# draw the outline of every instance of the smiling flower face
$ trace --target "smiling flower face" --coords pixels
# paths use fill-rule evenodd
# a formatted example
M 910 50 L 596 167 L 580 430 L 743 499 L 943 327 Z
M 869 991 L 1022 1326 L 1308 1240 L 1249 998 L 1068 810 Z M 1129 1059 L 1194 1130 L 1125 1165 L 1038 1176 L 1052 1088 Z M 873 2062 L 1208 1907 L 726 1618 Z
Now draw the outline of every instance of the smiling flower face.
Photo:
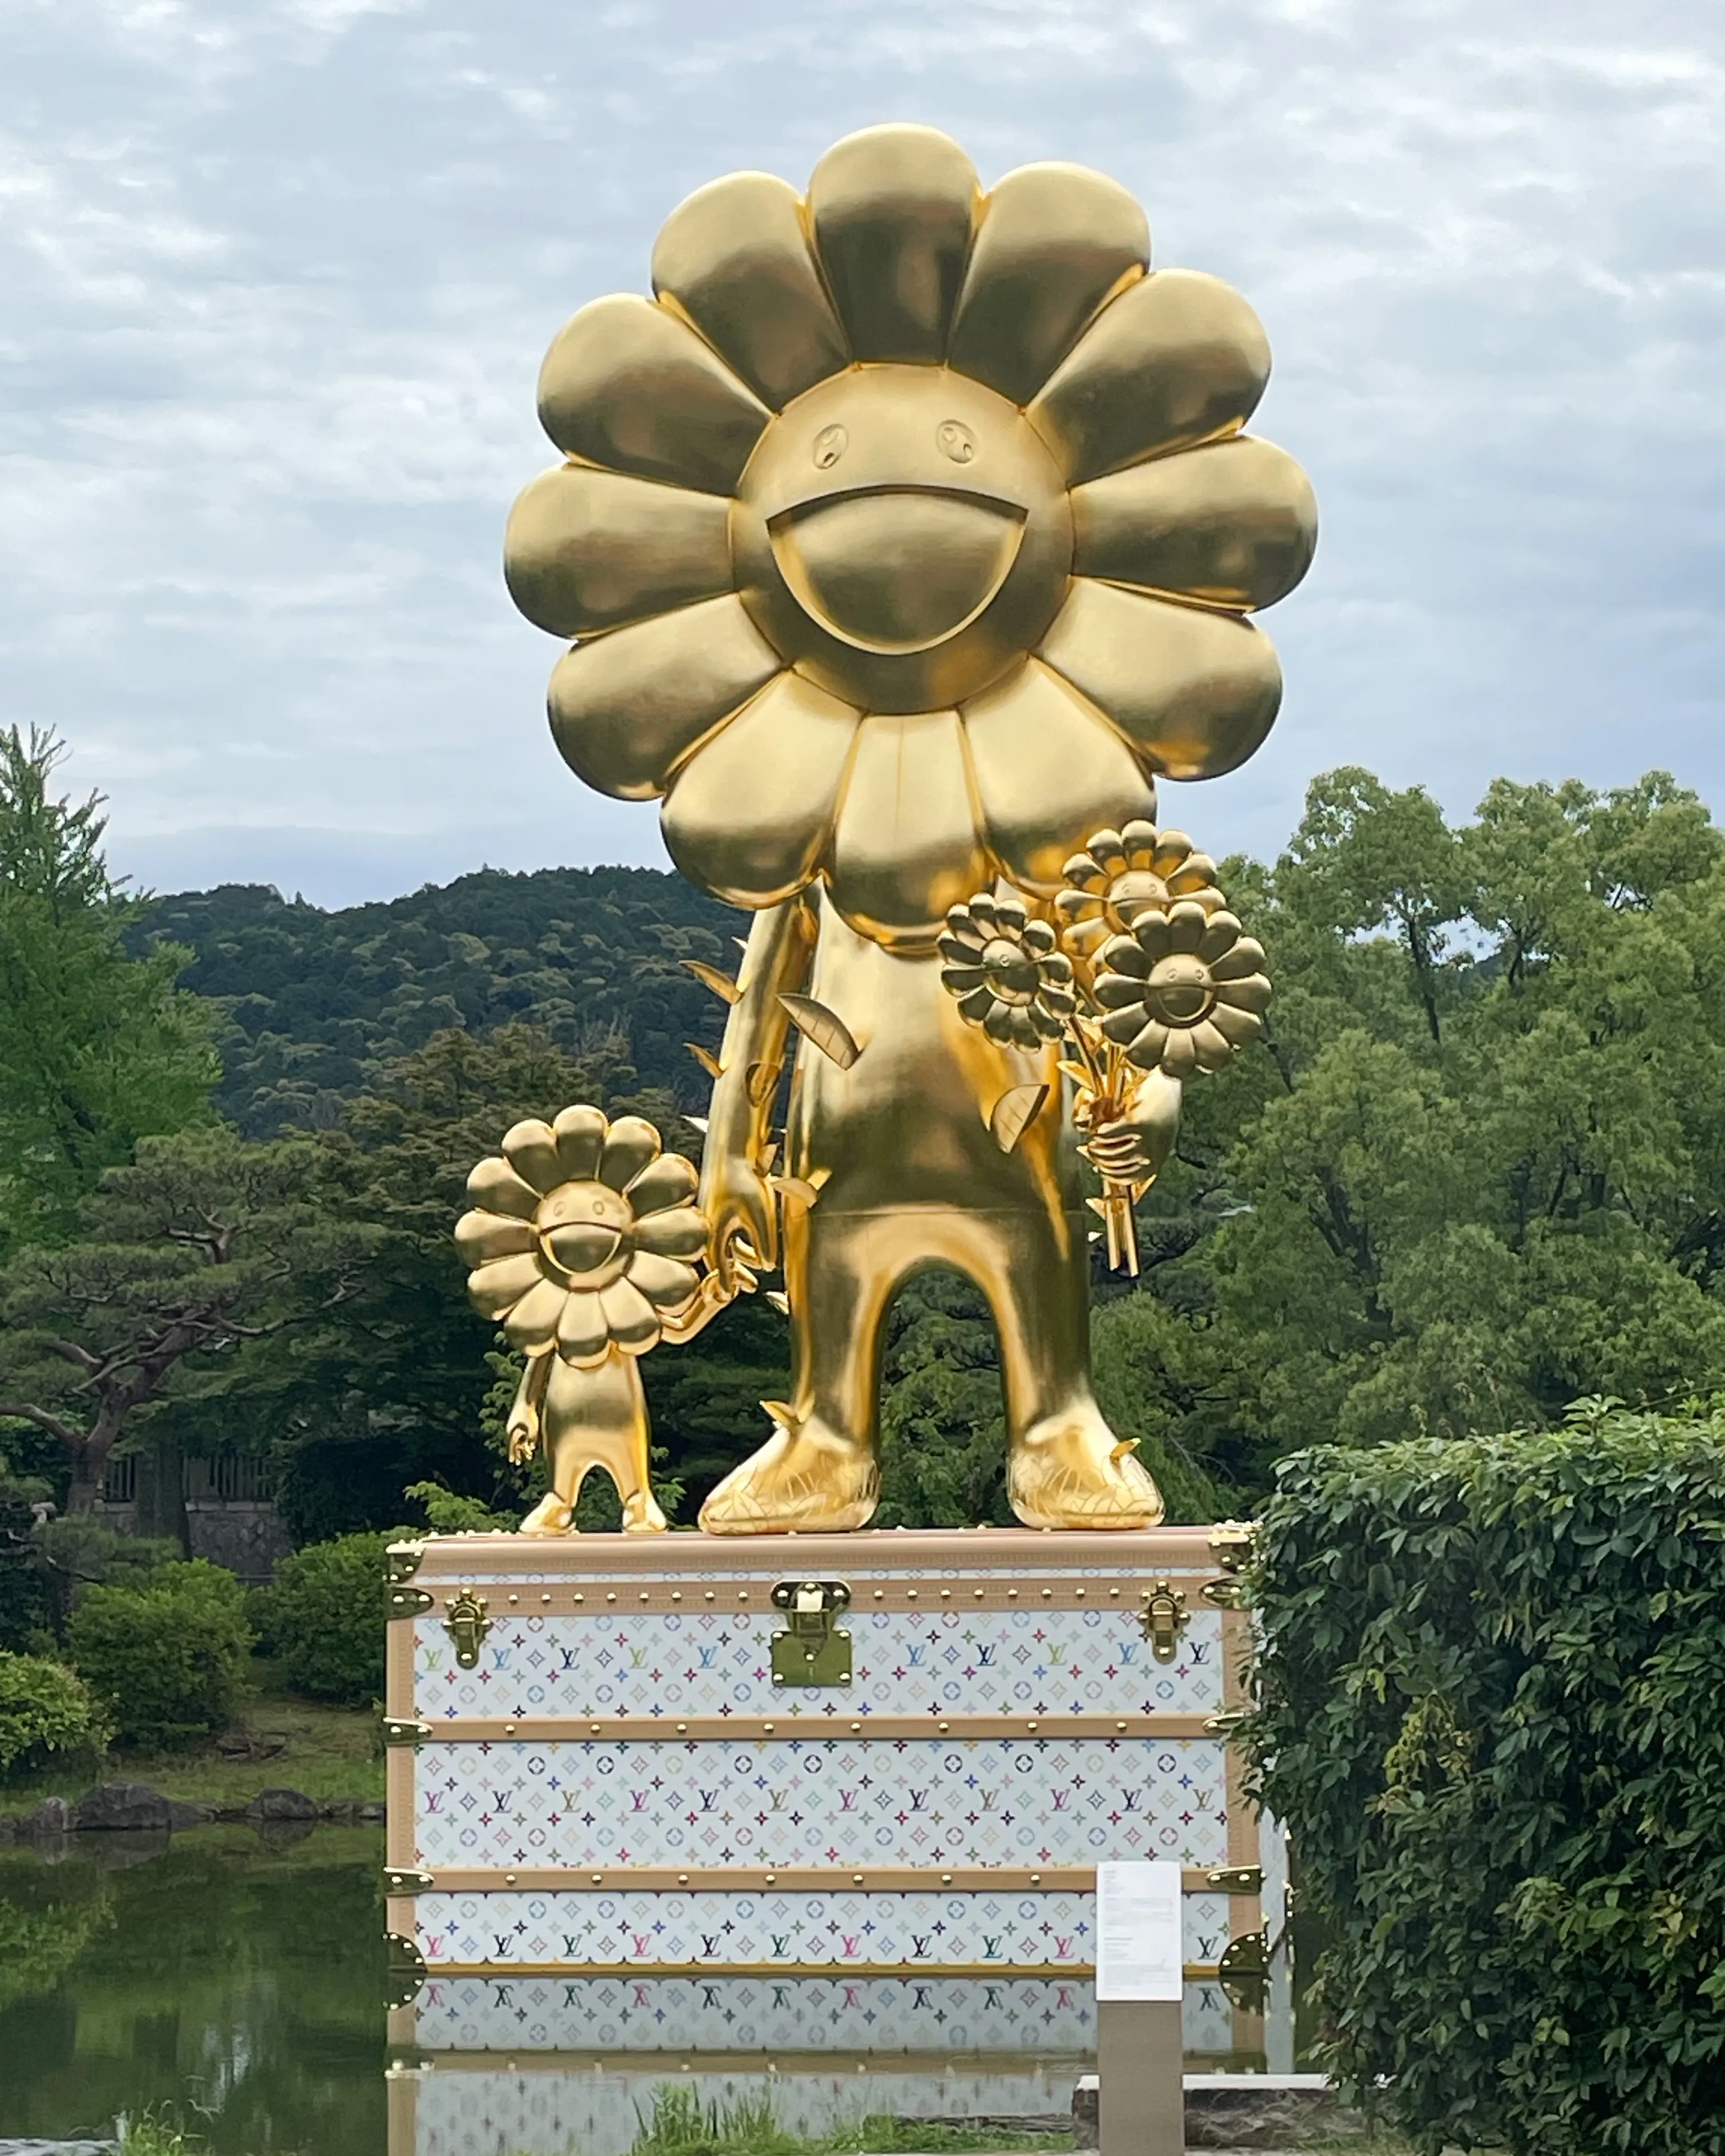
M 1244 935 L 1240 920 L 1226 911 L 1211 911 L 1194 898 L 1183 898 L 1163 911 L 1140 913 L 1130 933 L 1114 937 L 1101 948 L 1095 993 L 1105 1013 L 1101 1031 L 1123 1049 L 1130 1062 L 1144 1071 L 1160 1070 L 1183 1080 L 1195 1069 L 1214 1072 L 1261 1033 L 1271 992 L 1260 945 Z
M 985 195 L 958 146 L 928 129 L 887 126 L 846 138 L 818 165 L 805 199 L 766 175 L 740 173 L 702 189 L 671 215 L 654 251 L 655 300 L 616 295 L 583 309 L 554 341 L 540 377 L 541 418 L 569 460 L 527 487 L 511 515 L 506 566 L 516 602 L 539 625 L 576 640 L 552 678 L 551 722 L 564 757 L 590 784 L 626 798 L 665 795 L 664 833 L 677 865 L 715 896 L 758 908 L 823 879 L 847 919 L 885 942 L 932 940 L 948 906 L 999 876 L 1046 899 L 1085 834 L 1153 814 L 1153 776 L 1210 776 L 1243 762 L 1273 721 L 1281 681 L 1270 644 L 1245 617 L 1291 589 L 1310 560 L 1316 520 L 1304 475 L 1282 452 L 1240 433 L 1267 378 L 1268 350 L 1251 310 L 1223 284 L 1190 272 L 1149 273 L 1143 214 L 1112 182 L 1071 165 L 1025 167 Z
M 563 1361 L 583 1368 L 603 1363 L 614 1346 L 627 1355 L 644 1354 L 660 1341 L 662 1317 L 686 1306 L 700 1284 L 696 1264 L 706 1244 L 706 1221 L 691 1203 L 699 1180 L 690 1161 L 661 1152 L 658 1132 L 642 1118 L 629 1116 L 611 1124 L 596 1107 L 566 1108 L 551 1125 L 532 1119 L 516 1124 L 503 1139 L 502 1154 L 481 1162 L 467 1180 L 474 1205 L 454 1229 L 458 1246 L 470 1265 L 470 1298 L 531 1358 L 555 1351 Z

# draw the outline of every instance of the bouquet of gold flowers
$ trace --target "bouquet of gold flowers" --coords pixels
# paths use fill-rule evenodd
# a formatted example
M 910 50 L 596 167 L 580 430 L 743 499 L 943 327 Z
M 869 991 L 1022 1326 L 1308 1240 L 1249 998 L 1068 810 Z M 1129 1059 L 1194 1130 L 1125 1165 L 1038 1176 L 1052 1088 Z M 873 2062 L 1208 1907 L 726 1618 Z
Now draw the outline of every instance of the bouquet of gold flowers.
M 1245 934 L 1214 883 L 1215 866 L 1183 834 L 1137 820 L 1094 834 L 1084 851 L 1066 862 L 1050 920 L 1033 915 L 1022 898 L 984 891 L 950 909 L 939 947 L 943 981 L 963 1017 L 1002 1045 L 1031 1050 L 1060 1041 L 1059 1070 L 1075 1084 L 1073 1111 L 1085 1152 L 1102 1178 L 1102 1197 L 1091 1201 L 1101 1217 L 1110 1265 L 1136 1274 L 1138 1265 L 1132 1208 L 1153 1178 L 1142 1174 L 1145 1136 L 1165 1154 L 1177 1127 L 1182 1081 L 1194 1071 L 1215 1071 L 1260 1032 L 1270 993 L 1262 948 Z M 996 1106 L 992 1121 L 999 1141 L 1009 1148 L 1040 1106 L 1045 1086 L 1015 1086 Z

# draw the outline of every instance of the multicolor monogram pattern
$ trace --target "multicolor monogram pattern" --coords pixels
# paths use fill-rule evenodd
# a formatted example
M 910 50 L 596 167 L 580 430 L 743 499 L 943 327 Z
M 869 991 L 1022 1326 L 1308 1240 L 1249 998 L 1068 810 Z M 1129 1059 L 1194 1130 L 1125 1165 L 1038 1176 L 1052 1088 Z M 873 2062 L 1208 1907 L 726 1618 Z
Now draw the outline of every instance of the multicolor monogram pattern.
M 865 1739 L 811 1736 L 722 1743 L 648 1739 L 424 1744 L 416 1763 L 418 1861 L 425 1869 L 639 1866 L 891 1866 L 1086 1865 L 1109 1859 L 1163 1858 L 1194 1866 L 1227 1861 L 1224 1762 L 1219 1741 L 1105 1738 Z
M 1094 1957 L 1094 1896 L 1072 1892 L 501 1892 L 426 1894 L 415 1897 L 417 1943 L 434 1977 L 440 1965 L 670 1967 L 773 1965 L 941 1969 L 941 1965 L 1068 1968 L 1087 1974 Z M 1188 1962 L 1214 1965 L 1230 1937 L 1229 1897 L 1200 1892 L 1183 1897 Z
M 844 1622 L 853 1640 L 854 1681 L 844 1688 L 790 1693 L 773 1686 L 768 1643 L 781 1625 L 766 1612 L 499 1616 L 492 1596 L 493 1620 L 475 1669 L 460 1670 L 447 1631 L 434 1615 L 415 1625 L 415 1710 L 424 1719 L 601 1715 L 834 1717 L 874 1715 L 1213 1713 L 1222 1703 L 1221 1614 L 1196 1606 L 1173 1663 L 1157 1663 L 1130 1608 L 918 1613 L 852 1610 Z

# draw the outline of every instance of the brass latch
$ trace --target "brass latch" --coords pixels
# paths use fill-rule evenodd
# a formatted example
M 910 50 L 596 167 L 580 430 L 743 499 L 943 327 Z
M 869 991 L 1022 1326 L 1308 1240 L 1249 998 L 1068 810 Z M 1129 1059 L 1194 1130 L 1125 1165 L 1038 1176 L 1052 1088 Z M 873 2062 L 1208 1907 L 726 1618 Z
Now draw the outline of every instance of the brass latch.
M 781 1581 L 772 1591 L 773 1604 L 788 1615 L 788 1629 L 774 1636 L 771 1643 L 771 1665 L 774 1686 L 819 1686 L 850 1685 L 852 1676 L 852 1640 L 850 1634 L 837 1629 L 837 1619 L 849 1608 L 852 1597 L 849 1586 L 841 1581 Z
M 471 1589 L 464 1589 L 448 1604 L 444 1627 L 454 1645 L 456 1661 L 459 1666 L 469 1670 L 478 1666 L 482 1642 L 490 1629 L 485 1598 L 476 1595 Z
M 1153 1657 L 1160 1662 L 1172 1662 L 1177 1656 L 1180 1635 L 1191 1621 L 1184 1592 L 1163 1578 L 1141 1592 L 1144 1605 L 1138 1616 L 1141 1627 L 1152 1648 Z
M 382 1740 L 386 1748 L 415 1748 L 431 1734 L 430 1725 L 417 1720 L 385 1717 L 382 1723 Z

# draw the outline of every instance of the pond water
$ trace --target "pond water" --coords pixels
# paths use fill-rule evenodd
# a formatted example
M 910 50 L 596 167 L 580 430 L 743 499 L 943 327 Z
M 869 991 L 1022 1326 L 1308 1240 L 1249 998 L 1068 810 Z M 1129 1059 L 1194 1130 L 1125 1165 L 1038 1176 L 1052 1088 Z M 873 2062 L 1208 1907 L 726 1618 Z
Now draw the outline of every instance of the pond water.
M 875 2111 L 905 2118 L 1061 2115 L 1094 2042 L 1094 2003 L 1086 1984 L 918 1983 L 907 2000 L 890 1984 L 868 2056 L 839 2056 L 831 2010 L 852 1983 L 638 1981 L 619 1970 L 580 1979 L 434 1979 L 389 2030 L 380 1829 L 203 1829 L 183 1835 L 83 1835 L 44 1848 L 0 1850 L 0 2139 L 106 2138 L 118 2117 L 151 2112 L 187 2129 L 218 2156 L 627 2156 L 657 2087 L 675 2079 L 706 2101 L 733 2102 L 770 2089 L 781 2124 L 814 2134 Z M 1281 2041 L 1286 2059 L 1224 2056 L 1230 2025 L 1226 2003 L 1213 1986 L 1188 1987 L 1189 2066 L 1284 2068 L 1293 2063 L 1291 2029 Z
M 383 1851 L 382 1830 L 326 1828 L 267 1846 L 251 1829 L 207 1829 L 186 1835 L 80 1835 L 52 1851 L 0 1851 L 0 2138 L 105 2136 L 119 2113 L 169 2112 L 223 2156 L 313 2151 L 316 2156 L 381 2156 L 386 2147 L 385 2005 L 388 1981 L 380 1890 Z

